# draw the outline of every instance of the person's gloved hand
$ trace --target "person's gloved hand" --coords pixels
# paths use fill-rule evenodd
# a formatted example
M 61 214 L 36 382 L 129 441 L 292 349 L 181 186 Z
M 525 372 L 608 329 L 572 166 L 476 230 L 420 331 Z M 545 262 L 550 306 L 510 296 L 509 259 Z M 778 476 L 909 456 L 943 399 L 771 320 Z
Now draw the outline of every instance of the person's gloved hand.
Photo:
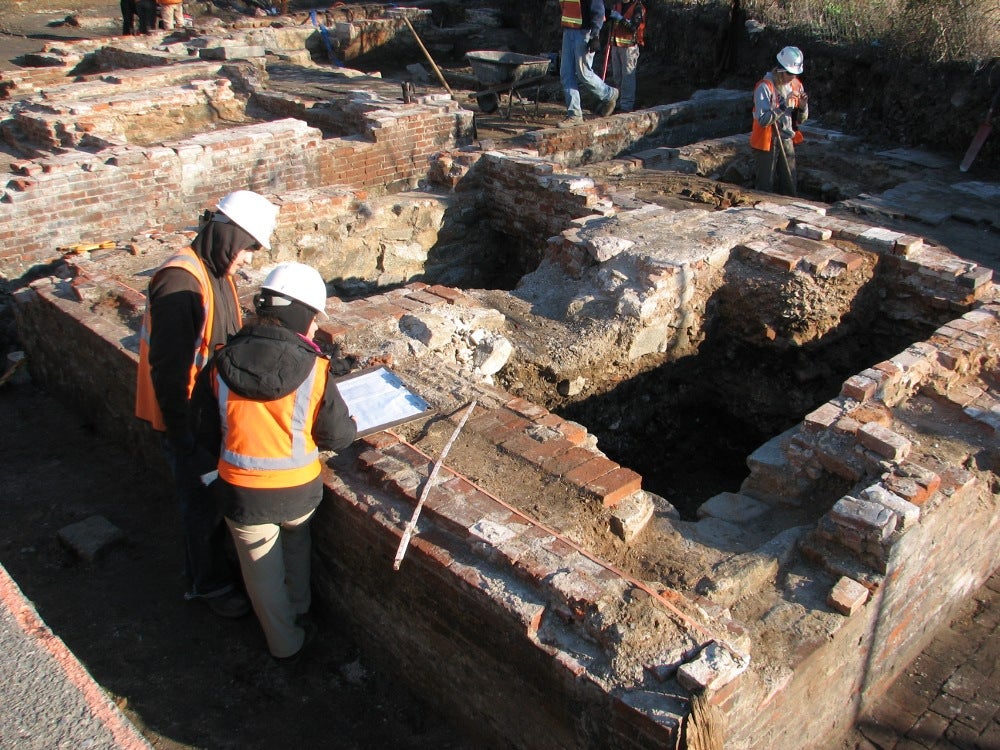
M 600 47 L 599 35 L 595 34 L 590 37 L 587 46 L 587 51 L 590 53 L 597 53 Z
M 617 22 L 623 20 L 623 16 L 616 10 L 612 10 L 609 15 L 612 20 Z

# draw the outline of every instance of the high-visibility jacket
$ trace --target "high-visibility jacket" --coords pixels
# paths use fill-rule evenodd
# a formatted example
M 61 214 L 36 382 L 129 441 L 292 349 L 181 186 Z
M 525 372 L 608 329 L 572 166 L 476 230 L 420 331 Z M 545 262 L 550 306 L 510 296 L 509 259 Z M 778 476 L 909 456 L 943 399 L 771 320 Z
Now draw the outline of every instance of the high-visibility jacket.
M 765 126 L 760 125 L 755 117 L 753 117 L 750 144 L 752 148 L 770 152 L 772 140 L 773 125 Z M 790 92 L 786 100 L 786 105 L 791 108 L 797 107 L 804 88 L 798 78 L 793 78 L 790 84 Z M 777 88 L 770 79 L 765 78 L 756 83 L 755 92 L 758 86 L 764 85 L 768 90 L 773 110 L 777 110 L 782 106 L 777 94 Z M 792 140 L 793 144 L 801 143 L 805 138 L 800 131 L 795 129 Z
M 638 25 L 634 30 L 630 30 L 627 24 L 619 21 L 612 26 L 612 41 L 615 46 L 626 47 L 636 45 L 643 46 L 645 42 L 644 35 L 646 24 L 645 12 L 643 13 Z M 624 5 L 620 0 L 615 4 L 613 9 L 623 16 L 625 22 L 630 21 L 640 6 L 640 0 L 635 0 L 629 4 L 627 9 L 623 13 Z
M 561 24 L 562 28 L 566 28 L 579 29 L 583 27 L 583 16 L 581 0 L 560 0 L 561 14 Z
M 189 398 L 193 390 L 197 374 L 207 363 L 211 353 L 210 348 L 215 305 L 213 288 L 207 268 L 192 248 L 188 247 L 178 252 L 157 269 L 153 279 L 166 268 L 181 268 L 190 273 L 199 284 L 203 307 L 203 321 L 192 360 L 187 391 Z M 150 337 L 152 326 L 147 293 L 147 305 L 140 330 L 138 375 L 136 393 L 136 416 L 151 423 L 153 429 L 163 432 L 167 429 L 153 386 L 149 355 Z M 242 325 L 242 315 L 236 288 L 232 277 L 226 276 L 233 296 L 238 325 Z
M 219 476 L 232 485 L 249 488 L 274 489 L 297 487 L 315 479 L 321 471 L 318 448 L 311 431 L 324 394 L 329 373 L 329 360 L 318 356 L 311 372 L 295 390 L 283 397 L 270 401 L 262 401 L 244 397 L 231 390 L 219 374 L 215 372 L 212 385 L 218 402 L 222 431 L 222 445 L 218 464 Z

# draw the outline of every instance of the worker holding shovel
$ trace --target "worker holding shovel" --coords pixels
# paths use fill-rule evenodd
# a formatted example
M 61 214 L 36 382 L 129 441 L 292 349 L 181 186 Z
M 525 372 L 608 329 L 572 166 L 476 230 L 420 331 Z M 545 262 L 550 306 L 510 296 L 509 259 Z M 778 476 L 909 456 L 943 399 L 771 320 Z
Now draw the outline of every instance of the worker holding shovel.
M 777 56 L 777 65 L 756 84 L 753 96 L 753 119 L 750 143 L 756 158 L 756 189 L 792 196 L 797 195 L 797 182 L 795 146 L 804 139 L 797 127 L 808 119 L 808 98 L 797 76 L 803 72 L 803 53 L 796 47 L 790 46 L 782 49 Z

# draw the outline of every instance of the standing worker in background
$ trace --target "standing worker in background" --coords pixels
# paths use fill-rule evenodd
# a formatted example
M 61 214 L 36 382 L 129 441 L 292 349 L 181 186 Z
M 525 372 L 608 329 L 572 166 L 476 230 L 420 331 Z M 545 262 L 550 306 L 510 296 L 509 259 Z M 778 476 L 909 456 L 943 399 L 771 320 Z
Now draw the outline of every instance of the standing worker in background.
M 750 143 L 756 158 L 756 189 L 793 196 L 797 196 L 797 176 L 794 145 L 804 140 L 798 125 L 808 119 L 808 98 L 798 77 L 803 71 L 804 54 L 796 47 L 790 46 L 782 49 L 777 56 L 777 65 L 756 84 L 753 96 L 753 119 Z
M 630 112 L 634 109 L 636 89 L 636 71 L 641 48 L 644 44 L 644 35 L 646 23 L 646 8 L 641 0 L 617 0 L 609 16 L 612 21 L 609 43 L 611 48 L 612 80 L 618 85 L 620 93 L 618 108 L 620 112 Z
M 352 443 L 358 430 L 330 375 L 331 363 L 313 342 L 317 315 L 325 316 L 326 286 L 318 271 L 301 263 L 282 263 L 269 272 L 255 301 L 257 321 L 246 326 L 219 352 L 197 381 L 195 397 L 200 442 L 220 455 L 216 464 L 203 467 L 206 472 L 217 467 L 218 481 L 214 484 L 236 547 L 246 587 L 271 653 L 277 660 L 298 657 L 307 637 L 302 618 L 310 608 L 310 537 L 309 522 L 323 495 L 319 450 L 338 450 Z
M 582 123 L 581 89 L 600 104 L 594 113 L 605 118 L 614 112 L 619 96 L 618 90 L 605 84 L 592 69 L 594 56 L 600 45 L 600 33 L 605 17 L 603 0 L 560 0 L 562 35 L 562 45 L 560 59 L 560 76 L 567 106 L 567 117 L 558 124 L 562 128 L 569 127 Z
M 162 23 L 162 27 L 167 30 L 184 27 L 184 17 L 182 0 L 156 0 L 159 12 L 159 17 Z
M 186 570 L 191 586 L 185 598 L 202 600 L 218 615 L 237 618 L 249 612 L 249 603 L 233 583 L 237 579 L 225 553 L 226 533 L 217 503 L 200 481 L 196 455 L 196 441 L 192 429 L 190 400 L 198 372 L 204 367 L 213 351 L 241 328 L 242 316 L 233 276 L 259 246 L 270 248 L 270 237 L 276 225 L 278 207 L 256 192 L 237 191 L 224 196 L 190 245 L 170 258 L 153 274 L 147 294 L 147 307 L 141 331 L 135 414 L 162 434 L 162 444 L 175 481 L 175 489 L 180 509 L 185 547 Z

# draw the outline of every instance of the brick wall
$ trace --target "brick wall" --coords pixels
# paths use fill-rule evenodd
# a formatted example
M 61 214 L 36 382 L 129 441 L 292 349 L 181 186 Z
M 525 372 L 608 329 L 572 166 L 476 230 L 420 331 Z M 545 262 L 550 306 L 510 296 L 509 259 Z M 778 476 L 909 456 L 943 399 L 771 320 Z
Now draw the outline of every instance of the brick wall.
M 364 647 L 492 745 L 626 748 L 659 747 L 672 742 L 687 708 L 685 693 L 668 680 L 660 689 L 608 693 L 594 676 L 602 657 L 593 616 L 603 595 L 624 598 L 635 584 L 598 565 L 455 475 L 432 493 L 400 572 L 393 573 L 391 560 L 429 460 L 391 438 L 374 436 L 340 457 L 327 477 L 327 500 L 315 522 L 317 600 L 348 624 Z M 858 412 L 843 412 L 849 400 L 874 412 L 903 404 L 918 391 L 934 390 L 986 429 L 993 429 L 989 389 L 969 387 L 978 374 L 997 370 L 1000 310 L 992 303 L 941 327 L 930 340 L 848 380 L 840 397 L 809 416 L 786 446 L 787 459 L 778 472 L 795 475 L 819 466 L 857 484 L 856 498 L 836 502 L 801 547 L 816 567 L 806 570 L 811 580 L 851 579 L 870 594 L 845 614 L 818 600 L 777 600 L 765 616 L 733 624 L 794 643 L 775 672 L 752 669 L 709 692 L 728 722 L 727 748 L 818 747 L 850 718 L 850 709 L 873 701 L 968 593 L 983 582 L 1000 557 L 1000 509 L 989 490 L 959 466 L 923 474 L 910 465 L 906 444 L 877 420 L 863 423 Z M 68 396 L 103 431 L 126 442 L 146 460 L 157 460 L 157 446 L 148 431 L 131 416 L 135 372 L 134 333 L 119 317 L 133 317 L 141 301 L 127 287 L 109 295 L 100 286 L 113 280 L 77 278 L 72 281 L 42 280 L 17 294 L 17 312 L 32 374 Z M 580 433 L 552 422 L 545 409 L 489 391 L 490 405 L 468 430 L 496 442 L 502 453 L 547 465 L 549 443 L 530 445 L 523 439 L 533 425 L 547 424 L 563 436 L 550 442 L 567 457 Z M 448 305 L 455 297 L 454 290 L 414 286 L 377 304 L 345 304 L 335 322 L 362 327 L 404 305 Z M 853 431 L 836 457 L 819 435 Z M 797 619 L 814 621 L 801 638 Z M 698 601 L 699 612 L 719 605 Z
M 516 142 L 552 161 L 569 166 L 577 166 L 611 159 L 624 152 L 664 146 L 676 146 L 744 131 L 748 128 L 749 102 L 747 93 L 739 91 L 714 90 L 696 93 L 691 100 L 653 107 L 639 112 L 617 115 L 611 119 L 590 120 L 572 128 L 528 132 Z
M 252 189 L 268 195 L 305 187 L 346 184 L 378 191 L 393 183 L 418 181 L 429 171 L 431 155 L 452 144 L 471 113 L 462 111 L 453 103 L 442 103 L 399 118 L 374 114 L 369 138 L 322 139 L 321 132 L 296 119 L 282 120 L 205 133 L 186 140 L 151 148 L 121 147 L 90 154 L 79 152 L 18 161 L 0 199 L 0 271 L 14 277 L 30 266 L 54 258 L 56 247 L 126 237 L 151 229 L 174 229 L 193 224 L 200 212 L 232 189 Z

